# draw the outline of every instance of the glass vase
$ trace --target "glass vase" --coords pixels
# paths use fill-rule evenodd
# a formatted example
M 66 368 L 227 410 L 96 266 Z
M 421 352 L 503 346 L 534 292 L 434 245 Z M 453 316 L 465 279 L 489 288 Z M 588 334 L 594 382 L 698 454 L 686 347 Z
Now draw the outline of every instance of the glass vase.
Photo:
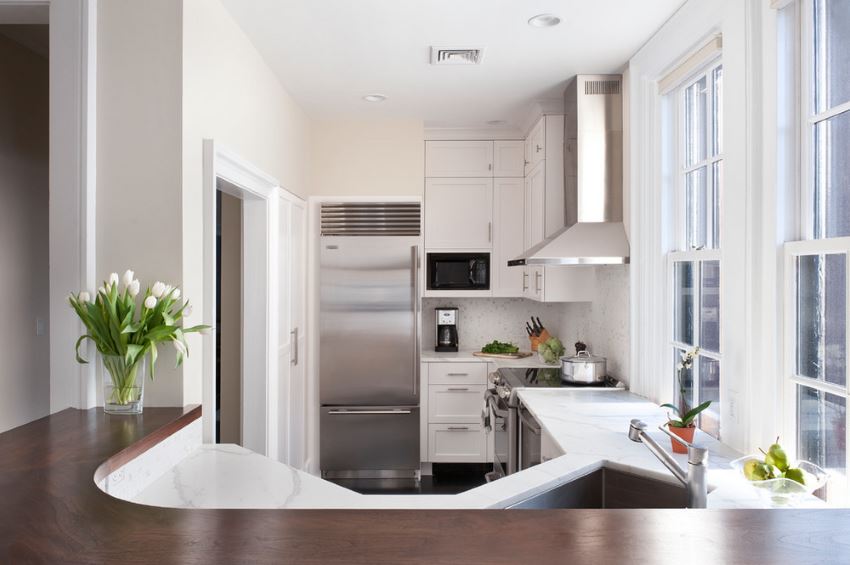
M 143 410 L 143 404 L 144 384 L 146 376 L 146 356 L 142 356 L 133 364 L 128 364 L 123 356 L 100 355 L 101 371 L 103 386 L 104 412 L 111 414 L 140 414 Z

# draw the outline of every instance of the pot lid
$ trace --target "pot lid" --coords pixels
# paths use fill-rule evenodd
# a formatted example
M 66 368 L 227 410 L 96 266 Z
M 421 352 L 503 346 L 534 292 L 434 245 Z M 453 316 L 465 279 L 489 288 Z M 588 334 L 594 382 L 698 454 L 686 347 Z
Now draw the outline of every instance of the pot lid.
M 593 363 L 606 362 L 606 358 L 600 356 L 592 355 L 588 350 L 579 351 L 575 356 L 565 356 L 560 359 L 563 361 L 573 363 Z

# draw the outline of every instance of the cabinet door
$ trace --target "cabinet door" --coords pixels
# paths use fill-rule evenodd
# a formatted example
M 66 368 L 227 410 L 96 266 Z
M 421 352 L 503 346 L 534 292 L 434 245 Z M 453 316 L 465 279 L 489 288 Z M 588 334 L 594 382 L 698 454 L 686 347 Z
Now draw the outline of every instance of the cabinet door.
M 462 249 L 488 249 L 492 247 L 492 220 L 493 180 L 488 178 L 434 178 L 428 178 L 425 187 L 425 244 L 427 248 Z
M 526 179 L 526 190 L 528 191 L 527 202 L 530 210 L 527 216 L 529 241 L 527 247 L 529 248 L 541 242 L 545 236 L 546 202 L 545 194 L 546 190 L 546 173 L 545 162 L 541 162 L 538 166 L 534 168 Z
M 493 141 L 425 141 L 425 177 L 491 177 L 493 173 Z
M 535 168 L 537 164 L 544 160 L 546 155 L 546 143 L 545 126 L 546 122 L 545 117 L 542 117 L 530 132 L 528 138 L 530 140 L 529 147 L 528 163 L 529 170 Z
M 523 267 L 507 267 L 507 261 L 517 257 L 525 250 L 524 243 L 524 179 L 494 179 L 494 228 L 493 259 L 491 263 L 491 270 L 493 277 L 493 296 L 502 297 L 523 297 Z
M 493 142 L 493 177 L 524 177 L 524 140 L 498 140 Z

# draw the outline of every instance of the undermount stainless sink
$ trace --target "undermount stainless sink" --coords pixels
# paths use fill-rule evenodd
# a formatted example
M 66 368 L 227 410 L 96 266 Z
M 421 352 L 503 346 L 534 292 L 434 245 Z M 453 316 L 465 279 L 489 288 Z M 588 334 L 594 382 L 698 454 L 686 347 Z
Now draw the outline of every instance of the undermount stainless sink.
M 633 508 L 687 508 L 688 493 L 684 486 L 604 467 L 570 482 L 532 496 L 508 508 L 515 509 L 600 509 Z

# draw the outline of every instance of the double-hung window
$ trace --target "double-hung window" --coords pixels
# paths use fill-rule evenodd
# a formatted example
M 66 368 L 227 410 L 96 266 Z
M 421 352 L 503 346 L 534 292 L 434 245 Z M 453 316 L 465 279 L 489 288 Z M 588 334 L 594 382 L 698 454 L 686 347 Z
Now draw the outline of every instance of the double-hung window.
M 675 221 L 673 250 L 667 254 L 672 292 L 670 356 L 673 361 L 670 381 L 675 400 L 679 401 L 679 391 L 677 367 L 682 353 L 698 346 L 701 352 L 691 369 L 682 373 L 687 405 L 693 407 L 707 400 L 713 401 L 710 407 L 699 416 L 698 425 L 703 431 L 720 438 L 720 386 L 721 364 L 720 329 L 720 200 L 723 178 L 722 86 L 723 70 L 720 61 L 715 61 L 690 78 L 669 94 L 674 117 L 673 138 L 673 217 Z
M 799 80 L 800 214 L 800 234 L 803 240 L 785 244 L 785 397 L 787 433 L 798 458 L 812 461 L 833 473 L 827 494 L 830 500 L 847 500 L 848 434 L 847 401 L 850 394 L 847 359 L 850 291 L 850 133 L 850 3 L 846 0 L 801 0 L 797 7 L 801 32 Z

